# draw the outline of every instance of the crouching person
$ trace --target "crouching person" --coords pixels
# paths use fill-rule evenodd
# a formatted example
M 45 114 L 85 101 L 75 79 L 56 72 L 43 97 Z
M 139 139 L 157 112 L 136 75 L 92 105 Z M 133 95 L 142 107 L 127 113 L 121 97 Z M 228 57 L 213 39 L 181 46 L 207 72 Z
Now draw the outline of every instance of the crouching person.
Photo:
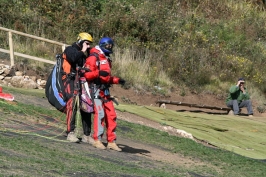
M 247 110 L 249 117 L 253 117 L 253 115 L 252 102 L 251 102 L 249 94 L 245 86 L 245 82 L 244 78 L 239 78 L 237 84 L 233 86 L 231 86 L 229 90 L 229 94 L 226 100 L 226 105 L 233 110 L 234 114 L 235 115 L 239 115 L 240 108 L 247 107 Z

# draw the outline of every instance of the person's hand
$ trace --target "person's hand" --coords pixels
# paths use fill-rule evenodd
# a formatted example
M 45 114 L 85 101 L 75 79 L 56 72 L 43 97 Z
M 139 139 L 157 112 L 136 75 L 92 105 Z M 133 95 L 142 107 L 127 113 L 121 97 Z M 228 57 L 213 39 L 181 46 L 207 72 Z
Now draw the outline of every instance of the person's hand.
M 109 75 L 110 74 L 106 71 L 100 70 L 99 72 L 99 76 L 101 76 L 105 77 Z
M 241 82 L 244 82 L 240 80 L 239 82 L 238 80 L 237 86 L 240 86 Z
M 244 85 L 242 84 L 240 84 L 240 87 L 239 87 L 242 92 L 245 93 Z
M 119 80 L 119 84 L 124 85 L 126 81 L 124 79 L 120 78 Z
M 90 44 L 88 42 L 84 41 L 82 45 L 82 50 L 80 51 L 86 52 L 89 47 L 90 49 Z

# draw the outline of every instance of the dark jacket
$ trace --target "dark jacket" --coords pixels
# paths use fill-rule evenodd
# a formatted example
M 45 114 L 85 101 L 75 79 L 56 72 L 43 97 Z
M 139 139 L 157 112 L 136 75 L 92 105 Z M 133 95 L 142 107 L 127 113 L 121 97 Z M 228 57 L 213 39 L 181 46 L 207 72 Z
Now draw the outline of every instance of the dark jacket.
M 81 67 L 84 65 L 86 59 L 86 55 L 80 50 L 82 49 L 76 42 L 71 45 L 73 46 L 68 46 L 64 51 L 64 53 L 66 56 L 67 61 L 70 63 L 71 67 L 71 71 L 75 72 L 76 70 L 76 65 L 77 65 Z

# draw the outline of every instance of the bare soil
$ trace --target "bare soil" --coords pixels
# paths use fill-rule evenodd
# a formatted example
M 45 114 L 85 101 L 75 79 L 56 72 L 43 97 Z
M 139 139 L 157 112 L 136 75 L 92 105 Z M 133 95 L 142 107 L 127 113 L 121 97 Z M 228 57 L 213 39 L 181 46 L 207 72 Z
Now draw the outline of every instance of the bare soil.
M 153 95 L 149 93 L 141 94 L 136 93 L 133 89 L 125 89 L 118 85 L 114 85 L 111 89 L 111 94 L 116 97 L 120 103 L 130 102 L 139 105 L 147 105 L 160 106 L 156 102 L 157 100 L 164 99 L 175 101 L 179 101 L 188 103 L 203 104 L 207 105 L 224 107 L 224 100 L 220 100 L 210 95 L 193 95 L 193 94 L 185 96 L 172 95 L 169 97 L 165 97 Z M 124 152 L 134 152 L 135 155 L 147 158 L 151 160 L 159 161 L 176 165 L 177 166 L 203 165 L 201 162 L 194 159 L 193 160 L 182 156 L 178 154 L 167 151 L 163 149 L 140 142 L 135 142 L 124 137 L 118 137 L 118 143 Z M 131 113 L 117 111 L 117 115 L 118 119 L 124 120 L 130 122 L 147 126 L 164 131 L 168 131 L 160 124 L 155 122 L 136 115 L 130 114 Z M 178 111 L 186 111 L 197 112 L 203 114 L 227 114 L 227 111 L 204 109 L 195 108 L 184 106 L 166 105 L 166 109 L 170 109 Z M 47 107 L 47 108 L 51 107 L 45 98 L 39 98 L 31 96 L 26 97 L 19 94 L 15 94 L 15 100 L 21 102 Z M 197 141 L 207 146 L 212 146 L 202 141 Z M 180 136 L 176 134 L 172 134 L 172 131 L 167 133 L 178 136 Z M 260 113 L 256 113 L 257 116 L 262 116 Z M 139 152 L 138 149 L 143 149 Z
M 112 157 L 119 158 L 122 162 L 128 158 L 143 158 L 151 162 L 152 160 L 154 165 L 160 165 L 160 163 L 168 164 L 172 166 L 179 167 L 186 167 L 207 166 L 213 168 L 217 168 L 211 164 L 206 164 L 206 162 L 202 162 L 196 158 L 186 157 L 177 153 L 171 152 L 160 147 L 144 143 L 139 141 L 135 141 L 123 136 L 119 136 L 117 140 L 117 144 L 122 148 L 122 154 L 113 151 L 107 150 L 103 154 L 103 151 L 96 149 L 90 145 L 82 143 L 70 145 L 77 148 L 81 151 L 88 151 L 89 147 L 90 151 L 99 156 L 106 156 L 111 157 L 106 159 L 112 161 Z M 164 131 L 166 131 L 163 126 L 155 122 L 136 115 L 124 112 L 117 111 L 118 123 L 118 128 L 125 129 L 127 128 L 119 126 L 119 120 L 124 120 L 130 122 L 147 126 Z M 52 106 L 47 102 L 46 98 L 40 98 L 32 96 L 25 96 L 19 93 L 11 93 L 15 96 L 15 101 L 30 104 L 41 106 L 48 108 L 52 108 Z M 30 118 L 24 119 L 19 118 L 19 122 L 16 117 L 16 122 L 15 120 L 5 125 L 7 127 L 16 125 L 19 127 L 23 127 L 23 131 L 35 131 L 33 130 L 39 131 L 40 127 L 35 124 Z M 119 86 L 115 92 L 112 87 L 112 89 L 115 93 L 128 94 L 129 90 L 125 90 Z M 65 140 L 66 136 L 63 132 L 62 136 L 59 136 L 58 139 Z M 60 134 L 60 130 L 56 127 L 52 132 Z M 106 144 L 106 140 L 104 136 L 103 142 Z M 133 98 L 138 98 L 138 96 L 133 97 L 129 97 L 133 100 Z M 150 106 L 151 101 L 146 104 Z M 50 127 L 49 129 L 51 130 L 54 128 Z
M 112 95 L 116 97 L 120 103 L 125 103 L 141 105 L 148 105 L 159 106 L 155 101 L 162 100 L 167 100 L 183 102 L 187 103 L 213 106 L 220 107 L 226 107 L 224 99 L 222 99 L 214 95 L 204 94 L 196 94 L 188 93 L 184 96 L 180 96 L 179 94 L 172 94 L 169 96 L 154 95 L 154 94 L 147 92 L 142 92 L 132 89 L 125 89 L 118 85 L 113 85 L 110 90 Z M 127 137 L 118 137 L 118 145 L 122 148 L 124 153 L 130 153 L 154 161 L 168 163 L 177 167 L 184 166 L 188 167 L 191 166 L 200 166 L 204 165 L 213 166 L 212 164 L 204 164 L 200 161 L 195 159 L 191 159 L 183 156 L 179 154 L 170 152 L 161 148 L 153 146 L 140 142 L 138 142 L 127 139 Z M 159 130 L 166 131 L 161 125 L 157 123 L 152 121 L 129 113 L 117 111 L 117 115 L 118 119 L 148 126 Z M 185 111 L 196 112 L 202 114 L 227 114 L 226 111 L 219 110 L 203 109 L 184 106 L 169 105 L 167 104 L 165 109 L 169 109 L 177 111 Z M 45 98 L 40 98 L 28 96 L 26 97 L 20 94 L 15 94 L 15 100 L 24 103 L 47 107 L 47 108 L 51 107 Z M 253 106 L 254 110 L 254 116 L 260 117 L 265 115 L 259 113 L 256 109 L 256 102 Z M 81 145 L 84 150 L 89 146 Z M 31 74 L 35 74 L 32 70 L 27 72 Z M 94 149 L 93 146 L 89 148 Z M 245 113 L 245 110 L 242 111 Z M 102 153 L 97 154 L 101 155 Z
M 216 107 L 221 108 L 226 108 L 225 101 L 225 95 L 222 99 L 221 96 L 201 93 L 202 94 L 194 94 L 190 92 L 187 92 L 185 96 L 181 96 L 177 93 L 173 93 L 168 96 L 156 95 L 153 94 L 148 92 L 141 93 L 133 89 L 125 89 L 118 85 L 113 85 L 111 88 L 111 94 L 115 97 L 117 97 L 120 102 L 124 102 L 134 104 L 140 105 L 155 106 L 159 106 L 160 105 L 155 103 L 159 100 L 167 100 L 185 103 L 203 105 Z M 189 111 L 190 112 L 210 114 L 214 114 L 220 115 L 227 114 L 227 111 L 223 110 L 207 109 L 191 107 L 187 106 L 175 105 L 166 104 L 166 109 L 169 109 L 181 112 Z M 265 115 L 266 114 L 259 113 L 256 108 L 258 105 L 256 101 L 257 100 L 252 100 L 254 115 L 256 117 L 264 117 Z M 243 108 L 241 112 L 244 117 L 246 113 L 247 113 L 246 108 Z

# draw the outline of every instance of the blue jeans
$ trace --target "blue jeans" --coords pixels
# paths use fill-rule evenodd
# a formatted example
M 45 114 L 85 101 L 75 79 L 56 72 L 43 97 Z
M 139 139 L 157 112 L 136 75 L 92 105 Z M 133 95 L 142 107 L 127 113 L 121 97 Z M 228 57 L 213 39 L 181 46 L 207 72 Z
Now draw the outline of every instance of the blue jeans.
M 237 100 L 230 100 L 226 105 L 231 108 L 233 109 L 235 115 L 238 115 L 239 113 L 239 108 L 247 107 L 248 115 L 253 115 L 253 113 L 252 104 L 250 100 L 245 100 L 239 103 L 238 102 Z

